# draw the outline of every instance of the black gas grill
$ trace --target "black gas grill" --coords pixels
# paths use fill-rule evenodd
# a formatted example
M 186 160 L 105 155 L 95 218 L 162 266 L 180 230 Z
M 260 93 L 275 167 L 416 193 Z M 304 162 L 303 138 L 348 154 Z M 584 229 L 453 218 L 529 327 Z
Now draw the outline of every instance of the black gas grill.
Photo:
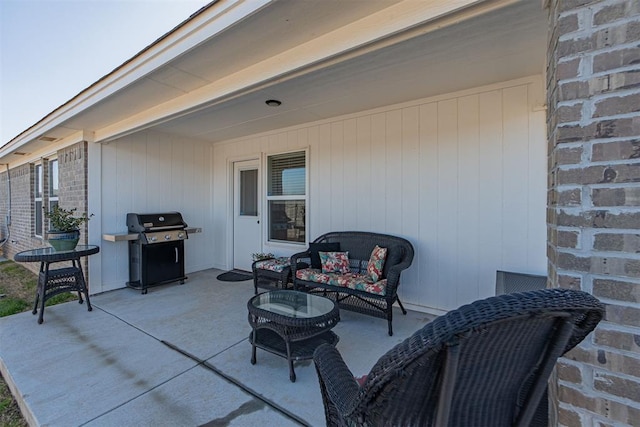
M 143 295 L 147 293 L 147 287 L 177 281 L 183 284 L 186 279 L 184 265 L 184 240 L 188 238 L 187 226 L 179 212 L 167 212 L 165 213 L 147 214 L 127 213 L 127 226 L 129 233 L 138 233 L 138 238 L 134 240 L 129 240 L 129 280 L 126 286 L 142 290 Z

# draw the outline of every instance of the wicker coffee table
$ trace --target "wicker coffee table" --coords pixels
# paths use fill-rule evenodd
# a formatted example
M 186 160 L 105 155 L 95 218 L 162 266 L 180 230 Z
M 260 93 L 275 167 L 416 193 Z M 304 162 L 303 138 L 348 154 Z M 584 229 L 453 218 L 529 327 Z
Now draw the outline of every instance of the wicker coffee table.
M 337 306 L 332 300 L 320 296 L 292 290 L 274 290 L 254 296 L 248 302 L 249 320 L 252 330 L 249 338 L 252 345 L 251 363 L 256 365 L 256 348 L 260 348 L 287 359 L 289 364 L 290 380 L 295 383 L 296 377 L 293 366 L 293 361 L 312 359 L 314 350 L 322 343 L 328 343 L 335 346 L 339 340 L 338 336 L 330 330 L 339 322 L 339 310 Z

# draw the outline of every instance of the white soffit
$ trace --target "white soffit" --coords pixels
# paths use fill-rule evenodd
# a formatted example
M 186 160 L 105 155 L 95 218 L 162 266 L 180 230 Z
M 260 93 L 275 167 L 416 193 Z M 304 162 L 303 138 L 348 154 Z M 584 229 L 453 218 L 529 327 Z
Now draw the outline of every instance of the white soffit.
M 96 141 L 107 141 L 219 104 L 280 82 L 315 71 L 379 48 L 379 43 L 390 43 L 389 37 L 413 37 L 406 32 L 474 4 L 486 3 L 488 8 L 496 7 L 493 2 L 484 2 L 480 0 L 456 0 L 424 1 L 404 0 L 383 9 L 322 35 L 315 35 L 305 43 L 298 43 L 288 50 L 272 55 L 257 63 L 252 61 L 250 65 L 233 73 L 227 73 L 208 85 L 134 115 L 96 131 Z M 306 2 L 322 9 L 333 8 L 345 2 Z M 353 1 L 346 4 L 372 7 L 371 5 L 386 6 L 393 2 L 363 2 Z M 301 3 L 294 0 L 286 2 L 276 2 L 273 7 L 283 4 L 288 6 Z M 264 27 L 258 25 L 253 25 L 251 33 Z M 181 69 L 181 59 L 171 66 Z M 243 21 L 244 32 L 249 32 L 248 23 Z M 309 14 L 302 17 L 309 20 Z M 508 0 L 497 3 L 510 3 Z M 346 13 L 340 9 L 340 14 Z
M 546 14 L 536 2 L 527 1 L 512 4 L 496 13 L 475 16 L 407 40 L 297 77 L 276 82 L 259 90 L 159 124 L 154 128 L 162 131 L 217 142 L 266 131 L 435 95 L 541 74 L 545 64 L 546 40 Z M 264 105 L 264 101 L 271 98 L 283 101 L 282 107 L 271 108 Z
M 540 5 L 529 0 L 482 0 L 385 1 L 335 0 L 310 1 L 288 0 L 221 0 L 86 90 L 0 149 L 0 158 L 41 135 L 53 133 L 62 139 L 82 130 L 95 135 L 95 141 L 109 140 L 156 125 L 161 130 L 216 141 L 245 134 L 377 106 L 382 102 L 399 102 L 406 98 L 406 92 L 416 95 L 432 93 L 428 89 L 412 90 L 415 80 L 424 81 L 415 70 L 420 67 L 434 75 L 425 77 L 443 87 L 460 85 L 455 81 L 486 83 L 486 70 L 475 76 L 466 69 L 443 79 L 456 64 L 448 52 L 452 50 L 469 57 L 457 62 L 461 68 L 476 63 L 485 70 L 478 45 L 468 44 L 466 39 L 479 33 L 486 46 L 495 38 L 493 49 L 486 47 L 485 57 L 497 61 L 495 76 L 521 77 L 536 56 L 521 49 L 545 50 L 545 42 L 540 43 L 540 17 L 545 17 Z M 497 18 L 490 22 L 499 28 L 475 25 L 468 29 L 461 28 L 473 17 L 485 15 Z M 264 109 L 264 97 L 286 98 L 283 109 Z M 504 40 L 519 35 L 512 44 L 517 52 L 510 51 Z M 518 32 L 516 25 L 535 28 Z M 543 69 L 544 53 L 535 74 Z M 524 36 L 531 36 L 527 46 Z
M 232 76 L 263 60 L 267 60 L 323 34 L 345 25 L 398 2 L 400 0 L 368 1 L 349 1 L 335 0 L 309 1 L 290 0 L 276 2 L 249 17 L 186 54 L 179 56 L 115 96 L 99 104 L 100 117 L 93 110 L 86 110 L 64 124 L 72 128 L 81 128 L 88 125 L 93 129 L 105 128 L 104 115 L 108 117 L 110 123 L 127 123 L 136 111 L 144 116 L 146 112 L 155 109 L 164 113 L 169 110 L 161 104 L 177 99 L 178 91 L 187 107 L 192 106 L 195 98 L 194 94 L 203 92 L 206 87 L 219 86 L 219 82 Z M 215 94 L 209 94 L 216 89 L 209 89 L 204 99 L 211 100 Z

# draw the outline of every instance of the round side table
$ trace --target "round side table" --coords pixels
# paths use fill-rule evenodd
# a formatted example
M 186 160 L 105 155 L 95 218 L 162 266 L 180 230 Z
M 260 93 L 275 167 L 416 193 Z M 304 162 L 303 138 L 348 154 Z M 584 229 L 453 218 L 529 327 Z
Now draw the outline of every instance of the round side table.
M 78 292 L 79 304 L 83 304 L 83 293 L 87 303 L 88 311 L 92 311 L 89 295 L 81 265 L 80 258 L 94 254 L 99 252 L 99 247 L 95 245 L 78 245 L 75 249 L 66 251 L 57 251 L 51 247 L 33 249 L 17 253 L 14 257 L 15 262 L 40 262 L 37 290 L 32 313 L 35 315 L 38 311 L 38 304 L 40 304 L 40 311 L 38 319 L 39 324 L 43 323 L 45 302 L 55 295 L 66 292 Z M 71 261 L 71 266 L 67 267 L 54 269 L 50 268 L 51 264 Z

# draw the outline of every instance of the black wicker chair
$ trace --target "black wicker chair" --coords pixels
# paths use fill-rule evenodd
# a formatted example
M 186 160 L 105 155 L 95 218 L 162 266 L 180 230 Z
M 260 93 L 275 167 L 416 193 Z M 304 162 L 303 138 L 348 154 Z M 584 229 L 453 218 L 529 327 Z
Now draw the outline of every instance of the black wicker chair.
M 496 295 L 508 293 L 532 291 L 531 290 L 545 289 L 547 284 L 547 277 L 542 275 L 535 275 L 517 272 L 502 271 L 498 270 L 496 273 Z M 548 394 L 546 390 L 545 391 L 532 421 L 532 425 L 548 426 Z
M 603 304 L 586 292 L 564 289 L 546 289 L 521 293 L 507 294 L 480 300 L 438 317 L 381 357 L 360 386 L 335 348 L 327 345 L 320 346 L 313 356 L 320 383 L 327 425 L 390 426 L 522 426 L 535 425 L 532 419 L 557 359 L 584 339 L 596 326 L 604 314 Z

